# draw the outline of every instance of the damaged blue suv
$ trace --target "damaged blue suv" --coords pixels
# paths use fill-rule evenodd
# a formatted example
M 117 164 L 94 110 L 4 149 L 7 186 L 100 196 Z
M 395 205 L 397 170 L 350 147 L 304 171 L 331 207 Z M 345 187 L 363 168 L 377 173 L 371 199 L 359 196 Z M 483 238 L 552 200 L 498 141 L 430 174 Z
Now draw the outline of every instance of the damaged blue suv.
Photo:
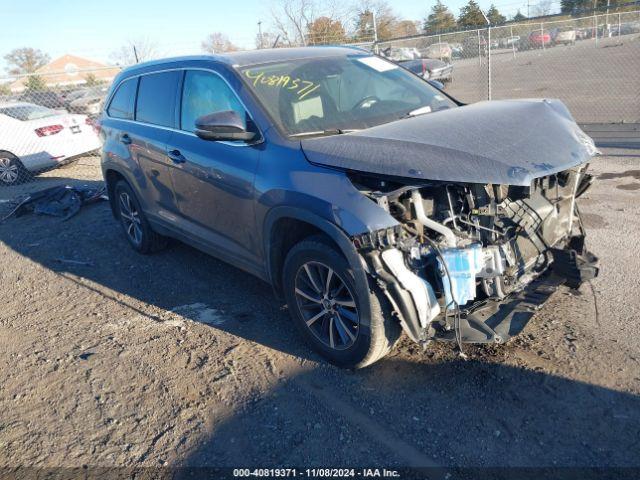
M 113 212 L 133 249 L 144 254 L 163 248 L 168 236 L 190 244 L 269 282 L 287 303 L 294 322 L 311 345 L 333 363 L 354 368 L 369 365 L 387 354 L 403 332 L 423 347 L 435 339 L 457 343 L 504 342 L 522 330 L 533 314 L 562 282 L 574 288 L 597 274 L 596 259 L 585 248 L 585 235 L 576 200 L 590 185 L 587 163 L 597 152 L 592 141 L 576 124 L 565 106 L 557 100 L 509 100 L 464 105 L 398 65 L 358 49 L 327 47 L 252 51 L 218 56 L 183 57 L 140 64 L 124 70 L 114 81 L 99 122 L 103 138 L 102 167 Z

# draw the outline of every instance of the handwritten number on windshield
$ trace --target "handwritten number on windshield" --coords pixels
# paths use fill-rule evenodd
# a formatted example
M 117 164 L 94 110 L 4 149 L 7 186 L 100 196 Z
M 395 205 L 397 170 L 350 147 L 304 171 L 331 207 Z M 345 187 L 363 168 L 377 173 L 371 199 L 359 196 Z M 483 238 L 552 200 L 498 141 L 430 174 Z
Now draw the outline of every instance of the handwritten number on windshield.
M 253 72 L 248 70 L 244 72 L 248 78 L 252 80 L 254 87 L 260 85 L 275 88 L 279 88 L 292 91 L 297 95 L 299 100 L 303 99 L 313 92 L 320 88 L 320 85 L 314 82 L 297 78 L 292 78 L 288 75 L 268 75 L 264 72 Z

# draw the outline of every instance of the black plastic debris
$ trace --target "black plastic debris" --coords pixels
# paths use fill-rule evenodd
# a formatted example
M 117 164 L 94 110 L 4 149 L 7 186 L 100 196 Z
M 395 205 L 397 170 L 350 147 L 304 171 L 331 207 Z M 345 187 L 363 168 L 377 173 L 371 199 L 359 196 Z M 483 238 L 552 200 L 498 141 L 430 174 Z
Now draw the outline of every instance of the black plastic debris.
M 77 214 L 83 206 L 89 204 L 108 199 L 106 192 L 106 187 L 90 187 L 86 186 L 74 187 L 66 185 L 48 188 L 28 195 L 18 200 L 16 207 L 5 217 L 1 220 L 3 221 L 13 216 L 19 216 L 30 213 L 58 217 L 65 221 Z

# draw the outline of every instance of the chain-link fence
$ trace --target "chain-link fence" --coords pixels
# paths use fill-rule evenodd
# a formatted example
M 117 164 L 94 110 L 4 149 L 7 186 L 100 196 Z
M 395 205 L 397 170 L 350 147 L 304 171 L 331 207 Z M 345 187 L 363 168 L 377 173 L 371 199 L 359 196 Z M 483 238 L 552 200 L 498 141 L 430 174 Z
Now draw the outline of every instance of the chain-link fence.
M 435 35 L 425 35 L 379 42 L 376 46 L 380 53 L 401 62 L 417 59 L 437 59 L 451 66 L 450 84 L 446 84 L 447 91 L 464 102 L 472 102 L 489 99 L 545 97 L 559 98 L 566 103 L 578 122 L 583 124 L 606 123 L 640 123 L 640 11 L 632 11 L 540 22 L 530 21 L 494 27 Z M 430 67 L 425 65 L 425 76 L 430 77 Z
M 0 93 L 0 186 L 15 186 L 31 181 L 34 176 L 79 159 L 97 155 L 101 146 L 95 122 L 111 82 L 120 69 L 116 67 L 83 70 L 68 68 L 69 62 L 66 69 L 45 71 L 34 74 L 17 76 L 3 82 L 3 89 Z

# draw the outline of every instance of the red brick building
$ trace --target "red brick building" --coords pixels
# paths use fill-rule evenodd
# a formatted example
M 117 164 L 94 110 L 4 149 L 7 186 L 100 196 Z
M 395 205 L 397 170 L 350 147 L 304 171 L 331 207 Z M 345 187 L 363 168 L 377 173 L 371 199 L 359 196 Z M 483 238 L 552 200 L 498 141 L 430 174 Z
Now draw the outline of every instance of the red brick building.
M 42 67 L 35 72 L 46 84 L 49 87 L 61 87 L 86 84 L 87 76 L 92 75 L 96 80 L 110 83 L 120 70 L 118 67 L 109 66 L 95 61 L 72 55 L 67 54 L 54 60 L 48 64 Z M 10 89 L 14 92 L 19 92 L 25 89 L 25 84 L 28 77 L 22 77 L 10 85 Z

